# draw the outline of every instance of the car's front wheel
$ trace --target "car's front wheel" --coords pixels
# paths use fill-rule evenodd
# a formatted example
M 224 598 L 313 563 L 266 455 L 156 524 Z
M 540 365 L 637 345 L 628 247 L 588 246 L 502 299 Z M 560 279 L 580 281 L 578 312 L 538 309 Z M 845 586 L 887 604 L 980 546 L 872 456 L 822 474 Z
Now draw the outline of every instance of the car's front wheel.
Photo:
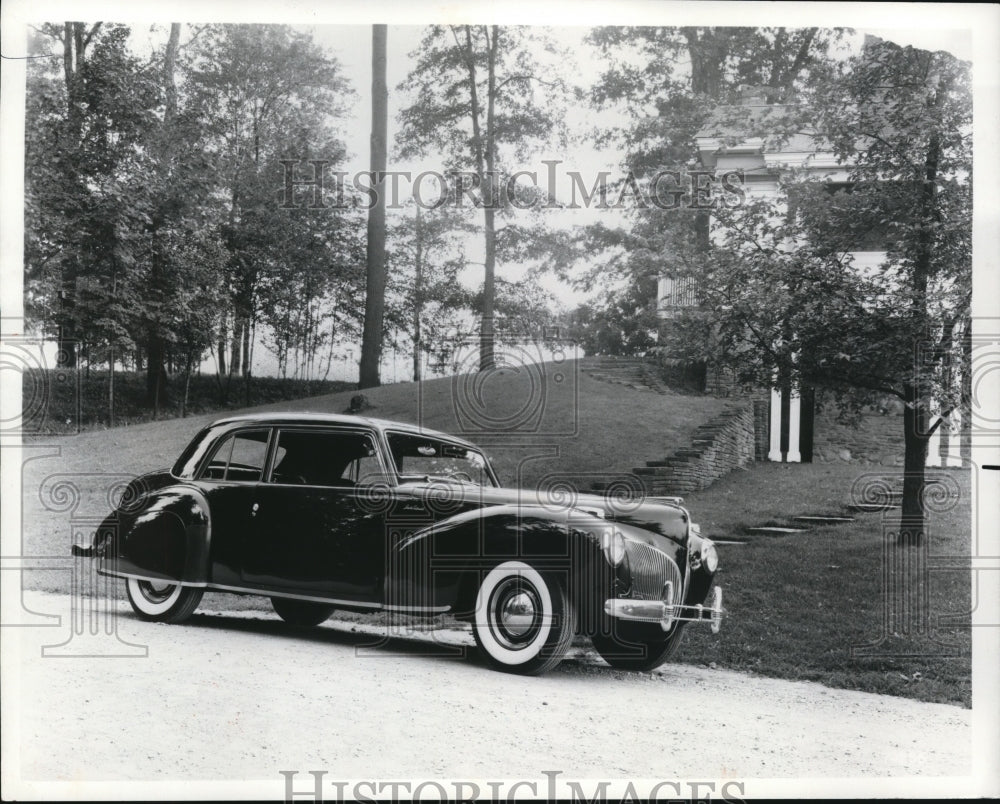
M 676 652 L 680 644 L 682 623 L 677 623 L 669 634 L 665 634 L 658 625 L 653 626 L 644 624 L 617 624 L 613 634 L 595 634 L 591 637 L 595 650 L 613 668 L 642 672 L 652 670 L 668 661 Z
M 193 614 L 203 595 L 203 588 L 191 587 L 165 581 L 149 580 L 130 578 L 126 582 L 126 591 L 129 602 L 136 614 L 143 620 L 156 622 L 179 623 L 187 619 Z
M 480 586 L 476 597 L 473 631 L 477 645 L 487 662 L 496 669 L 526 675 L 539 675 L 555 667 L 563 658 L 570 644 L 575 628 L 575 612 L 569 600 L 565 586 L 557 577 L 540 572 L 522 561 L 505 561 L 489 571 Z
M 332 605 L 316 602 L 277 597 L 272 597 L 271 602 L 275 611 L 282 619 L 290 624 L 298 626 L 313 626 L 318 625 L 328 619 L 335 609 Z

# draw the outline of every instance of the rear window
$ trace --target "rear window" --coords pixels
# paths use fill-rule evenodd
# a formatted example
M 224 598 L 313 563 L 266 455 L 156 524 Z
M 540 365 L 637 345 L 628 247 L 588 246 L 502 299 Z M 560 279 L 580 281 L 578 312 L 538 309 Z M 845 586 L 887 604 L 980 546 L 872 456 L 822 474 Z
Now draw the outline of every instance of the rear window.
M 209 479 L 243 482 L 259 482 L 262 477 L 267 455 L 269 429 L 240 431 L 222 440 L 202 471 L 201 479 Z

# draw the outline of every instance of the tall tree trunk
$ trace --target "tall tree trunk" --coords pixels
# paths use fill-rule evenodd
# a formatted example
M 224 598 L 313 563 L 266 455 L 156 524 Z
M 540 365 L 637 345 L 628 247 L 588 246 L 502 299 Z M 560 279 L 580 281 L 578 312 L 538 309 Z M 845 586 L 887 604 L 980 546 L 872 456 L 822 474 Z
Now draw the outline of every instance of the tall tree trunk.
M 252 376 L 251 372 L 252 358 L 252 351 L 255 331 L 253 325 L 248 321 L 244 329 L 243 350 L 243 374 L 244 396 L 244 406 L 250 406 L 251 384 Z
M 248 377 L 250 373 L 251 359 L 251 318 L 244 319 L 242 338 L 242 361 L 241 372 L 243 377 Z
M 912 381 L 904 384 L 904 424 L 905 430 L 904 479 L 899 536 L 900 544 L 919 545 L 923 542 L 925 526 L 923 500 L 924 473 L 928 450 L 929 414 L 930 403 L 929 380 L 917 373 Z M 940 158 L 940 137 L 935 133 L 929 137 L 920 201 L 921 225 L 913 267 L 910 315 L 915 339 L 928 331 L 927 293 L 932 263 L 933 236 L 932 229 L 936 222 L 936 180 Z M 938 92 L 947 91 L 939 87 Z
M 113 345 L 109 349 L 109 383 L 108 398 L 109 420 L 109 427 L 115 427 L 115 355 Z
M 158 414 L 160 406 L 165 403 L 165 342 L 161 332 L 156 328 L 158 324 L 150 323 L 150 328 L 147 334 L 146 391 L 145 406 L 154 409 L 154 415 Z M 162 265 L 158 256 L 154 253 L 150 261 L 150 283 L 154 288 L 161 284 Z M 156 235 L 155 229 L 153 233 L 154 239 Z
M 219 332 L 217 344 L 218 358 L 218 374 L 220 379 L 226 375 L 226 352 L 228 337 L 227 316 L 224 311 L 220 316 Z
M 74 151 L 80 147 L 82 123 L 82 112 L 79 102 L 80 93 L 79 72 L 85 57 L 84 22 L 65 22 L 63 28 L 63 67 L 67 106 L 67 122 L 66 135 L 68 151 Z M 58 309 L 57 366 L 67 368 L 76 368 L 78 363 L 75 311 L 76 281 L 80 268 L 72 258 L 63 262 Z M 70 159 L 67 164 L 67 182 L 71 184 L 76 181 L 74 161 Z M 97 28 L 96 24 L 90 33 L 91 37 Z
M 925 516 L 922 497 L 925 478 L 925 469 L 928 453 L 929 439 L 927 435 L 929 420 L 926 403 L 918 383 L 906 383 L 904 387 L 904 477 L 898 542 L 903 545 L 919 546 L 924 540 Z
M 496 154 L 495 124 L 496 78 L 496 65 L 500 34 L 499 26 L 493 25 L 491 29 L 492 37 L 488 37 L 488 76 L 487 122 L 485 157 L 486 172 L 483 190 L 486 202 L 484 211 L 485 239 L 484 287 L 483 300 L 483 316 L 481 333 L 480 370 L 485 371 L 495 367 L 495 288 L 496 238 L 495 217 L 499 194 L 494 186 Z
M 154 416 L 158 416 L 161 408 L 167 404 L 167 375 L 164 367 L 165 341 L 156 333 L 150 333 L 147 342 L 146 406 L 153 408 Z
M 420 205 L 416 204 L 415 231 L 415 272 L 413 305 L 413 368 L 413 381 L 421 382 L 421 318 L 423 310 L 423 231 Z
M 464 26 L 466 68 L 469 76 L 470 110 L 473 133 L 472 148 L 478 178 L 484 201 L 485 258 L 484 267 L 483 304 L 480 339 L 480 371 L 490 370 L 495 365 L 494 342 L 494 313 L 496 242 L 493 178 L 492 173 L 495 161 L 494 112 L 496 84 L 495 69 L 498 26 L 492 26 L 492 38 L 489 28 L 484 26 L 483 31 L 487 43 L 488 79 L 486 133 L 482 129 L 482 111 L 478 93 L 476 65 L 471 26 Z
M 186 418 L 189 395 L 190 382 L 192 370 L 192 350 L 186 349 L 185 370 L 184 372 L 185 378 L 183 394 L 181 404 L 181 418 Z
M 380 386 L 379 366 L 382 352 L 382 336 L 386 277 L 385 258 L 385 217 L 384 176 L 387 164 L 387 29 L 387 25 L 372 25 L 372 120 L 370 165 L 377 195 L 368 213 L 366 303 L 359 373 L 359 389 Z
M 166 107 L 165 109 L 164 126 L 167 130 L 171 127 L 176 116 L 177 108 L 177 94 L 174 74 L 177 54 L 179 46 L 180 28 L 180 23 L 172 23 L 164 57 L 164 83 Z
M 242 334 L 243 319 L 238 314 L 234 319 L 234 323 L 231 340 L 231 350 L 229 364 L 229 374 L 231 375 L 239 371 L 241 366 L 241 356 Z
M 74 335 L 74 329 L 71 323 L 72 311 L 72 303 L 67 301 L 63 297 L 60 301 L 60 318 L 63 322 L 59 327 L 57 343 L 57 366 L 61 368 L 77 368 L 77 341 Z

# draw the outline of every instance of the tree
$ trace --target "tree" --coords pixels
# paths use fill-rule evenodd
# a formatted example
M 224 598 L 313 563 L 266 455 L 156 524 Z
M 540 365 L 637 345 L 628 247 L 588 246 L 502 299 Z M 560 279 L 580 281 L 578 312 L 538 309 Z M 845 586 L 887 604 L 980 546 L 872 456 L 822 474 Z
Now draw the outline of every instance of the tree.
M 414 103 L 401 112 L 403 157 L 425 155 L 433 150 L 443 154 L 449 169 L 471 172 L 472 183 L 465 189 L 478 192 L 483 213 L 485 254 L 480 335 L 480 370 L 494 367 L 495 321 L 495 281 L 498 253 L 497 214 L 510 211 L 505 196 L 504 155 L 524 156 L 532 148 L 561 134 L 560 102 L 566 90 L 564 83 L 542 67 L 533 53 L 532 43 L 552 52 L 551 42 L 533 41 L 524 28 L 499 26 L 465 26 L 430 26 L 414 56 L 418 62 L 400 88 L 413 93 Z
M 876 40 L 868 42 L 862 53 L 845 66 L 839 80 L 823 83 L 816 95 L 820 129 L 832 143 L 838 158 L 851 166 L 852 198 L 844 207 L 843 225 L 850 225 L 859 219 L 885 221 L 890 242 L 883 282 L 900 304 L 891 320 L 896 331 L 893 341 L 903 347 L 886 356 L 885 381 L 904 402 L 905 451 L 900 540 L 919 544 L 924 532 L 923 490 L 929 437 L 956 405 L 955 400 L 946 400 L 937 420 L 932 422 L 934 399 L 943 388 L 940 369 L 947 360 L 957 327 L 968 328 L 971 301 L 972 113 L 969 65 L 944 52 L 932 53 Z M 915 349 L 925 344 L 923 366 L 914 366 Z
M 722 105 L 738 101 L 747 87 L 761 88 L 768 100 L 778 102 L 792 98 L 805 86 L 823 79 L 833 67 L 828 52 L 843 34 L 840 30 L 809 28 L 665 27 L 614 27 L 594 29 L 589 38 L 608 60 L 608 66 L 591 91 L 591 101 L 596 108 L 619 107 L 627 115 L 628 125 L 598 133 L 597 144 L 615 143 L 628 149 L 623 167 L 641 191 L 647 192 L 651 176 L 662 170 L 688 171 L 698 165 L 696 136 Z M 655 280 L 661 276 L 672 276 L 683 267 L 675 265 L 678 242 L 687 243 L 693 235 L 695 245 L 703 251 L 709 247 L 709 211 L 683 209 L 687 200 L 677 208 L 664 209 L 654 204 L 638 205 L 632 212 L 631 232 L 614 235 L 602 224 L 579 233 L 589 259 L 601 252 L 601 268 L 611 263 L 612 270 L 590 270 L 576 276 L 577 288 L 602 291 L 576 321 L 602 327 L 604 333 L 589 339 L 607 348 L 641 353 L 654 344 L 657 329 Z M 625 310 L 636 324 L 629 333 L 608 330 Z M 740 119 L 737 105 L 734 116 L 747 127 L 750 121 Z
M 704 311 L 684 315 L 670 336 L 681 350 L 696 351 L 711 340 L 715 358 L 733 367 L 741 381 L 767 387 L 777 375 L 799 384 L 823 386 L 836 392 L 842 409 L 849 410 L 888 394 L 902 399 L 905 449 L 900 544 L 920 544 L 924 531 L 923 490 L 929 437 L 960 401 L 960 388 L 949 381 L 949 366 L 963 362 L 963 336 L 969 332 L 971 289 L 971 100 L 968 65 L 943 52 L 931 53 L 880 41 L 868 43 L 861 54 L 847 61 L 835 78 L 818 85 L 800 115 L 814 124 L 849 173 L 849 184 L 837 193 L 830 186 L 788 178 L 785 189 L 787 215 L 778 214 L 772 201 L 758 199 L 739 208 L 717 210 L 714 242 L 708 253 L 680 252 L 686 274 L 698 281 Z M 865 237 L 876 237 L 886 246 L 886 261 L 877 271 L 863 271 L 851 257 Z
M 466 265 L 462 239 L 472 229 L 452 207 L 444 205 L 432 210 L 423 210 L 419 204 L 412 204 L 412 212 L 401 217 L 391 231 L 389 259 L 389 288 L 391 296 L 387 318 L 395 327 L 409 333 L 412 356 L 412 375 L 414 382 L 422 379 L 422 366 L 425 356 L 442 354 L 447 333 L 461 329 L 462 319 L 470 314 L 473 307 L 473 296 L 460 284 L 459 275 Z
M 184 365 L 186 374 L 201 361 L 208 333 L 221 333 L 220 368 L 230 347 L 229 369 L 242 372 L 247 386 L 255 325 L 264 308 L 274 312 L 297 303 L 287 295 L 290 287 L 303 290 L 307 316 L 303 345 L 312 353 L 320 340 L 315 329 L 335 317 L 322 307 L 331 302 L 348 311 L 357 309 L 358 255 L 355 221 L 348 209 L 283 209 L 284 161 L 321 157 L 327 177 L 346 154 L 332 122 L 349 92 L 336 62 L 317 48 L 309 37 L 280 26 L 203 26 L 185 31 L 173 23 L 148 59 L 138 59 L 128 48 L 130 29 L 121 25 L 68 23 L 39 27 L 36 48 L 58 44 L 60 59 L 32 59 L 27 93 L 25 289 L 28 315 L 50 335 L 60 338 L 60 365 L 75 365 L 79 341 L 89 359 L 106 360 L 111 370 L 109 398 L 113 395 L 115 363 L 127 354 L 146 357 L 148 402 L 155 412 L 166 403 L 167 365 Z M 335 288 L 349 293 L 348 299 L 331 300 Z M 287 343 L 288 331 L 275 336 Z
M 145 168 L 144 150 L 158 98 L 156 82 L 149 70 L 127 51 L 128 28 L 120 25 L 67 22 L 63 25 L 46 24 L 39 29 L 38 50 L 56 42 L 62 50 L 61 73 L 54 72 L 55 62 L 42 58 L 30 62 L 26 115 L 26 203 L 25 284 L 28 317 L 58 338 L 60 366 L 76 367 L 78 358 L 77 343 L 86 342 L 108 348 L 132 346 L 132 312 L 139 297 L 133 282 L 144 244 L 137 234 L 144 226 L 149 190 L 136 180 Z
M 370 166 L 375 192 L 368 214 L 367 280 L 365 302 L 365 316 L 359 375 L 359 388 L 377 387 L 380 383 L 379 366 L 381 358 L 386 276 L 385 253 L 385 174 L 387 163 L 388 92 L 386 75 L 387 65 L 387 25 L 372 25 L 372 122 Z
M 289 264 L 281 251 L 288 243 L 286 225 L 297 209 L 282 210 L 283 160 L 302 161 L 315 154 L 333 166 L 344 158 L 344 147 L 333 131 L 334 120 L 342 113 L 350 90 L 337 61 L 322 51 L 309 36 L 285 26 L 265 25 L 208 25 L 192 50 L 186 78 L 190 107 L 201 115 L 213 158 L 218 193 L 225 197 L 225 219 L 219 227 L 229 255 L 226 279 L 230 300 L 220 311 L 218 327 L 219 390 L 226 394 L 230 375 L 237 372 L 249 380 L 254 327 L 262 305 L 261 288 L 278 280 Z M 327 269 L 337 271 L 337 262 L 331 262 Z M 229 348 L 228 373 L 224 357 Z M 335 209 L 327 210 L 339 222 Z
M 181 49 L 181 23 L 172 23 L 162 54 L 154 54 L 154 63 L 160 67 L 162 108 L 158 125 L 151 128 L 147 144 L 148 219 L 144 228 L 150 244 L 140 273 L 143 304 L 138 308 L 136 340 L 146 345 L 146 403 L 156 415 L 168 401 L 166 361 L 169 350 L 179 346 L 184 358 L 186 378 L 210 342 L 196 334 L 196 328 L 204 328 L 208 318 L 223 302 L 224 251 L 217 232 L 221 220 L 212 194 L 216 185 L 212 162 L 205 155 L 211 148 L 197 104 L 190 103 L 190 95 L 179 88 Z M 197 29 L 191 37 L 196 39 L 203 31 Z

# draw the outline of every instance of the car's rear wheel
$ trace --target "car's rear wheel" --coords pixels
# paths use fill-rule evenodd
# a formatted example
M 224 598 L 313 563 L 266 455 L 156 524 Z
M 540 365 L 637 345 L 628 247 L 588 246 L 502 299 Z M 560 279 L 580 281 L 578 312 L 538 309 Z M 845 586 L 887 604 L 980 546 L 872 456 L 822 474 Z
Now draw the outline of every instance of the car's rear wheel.
M 526 675 L 538 675 L 552 669 L 563 659 L 570 644 L 575 626 L 575 612 L 569 600 L 565 586 L 557 577 L 540 572 L 522 561 L 506 561 L 493 568 L 481 582 L 476 598 L 473 626 L 474 637 L 483 657 L 495 669 Z
M 595 649 L 602 658 L 614 668 L 641 672 L 653 670 L 666 662 L 676 653 L 681 640 L 682 623 L 677 623 L 669 634 L 665 634 L 658 625 L 615 623 L 612 634 L 594 634 L 591 639 Z
M 180 623 L 189 618 L 194 612 L 200 602 L 204 590 L 199 587 L 191 587 L 165 581 L 127 578 L 126 591 L 129 602 L 136 614 L 143 620 L 170 623 Z
M 313 626 L 318 625 L 328 619 L 335 609 L 332 605 L 316 602 L 277 597 L 272 597 L 271 602 L 275 611 L 282 619 L 290 624 L 298 626 Z

